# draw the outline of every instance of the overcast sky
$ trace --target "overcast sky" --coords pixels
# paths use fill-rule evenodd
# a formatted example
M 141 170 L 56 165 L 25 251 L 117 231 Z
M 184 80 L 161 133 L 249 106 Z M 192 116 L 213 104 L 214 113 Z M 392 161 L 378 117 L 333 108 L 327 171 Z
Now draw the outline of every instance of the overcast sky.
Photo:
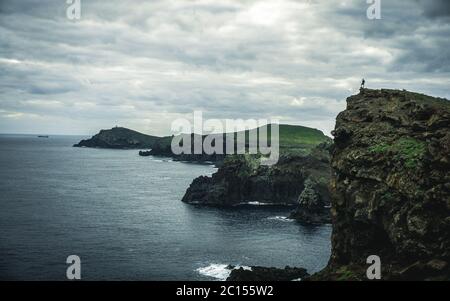
M 66 17 L 67 0 L 0 0 L 0 133 L 94 134 L 100 129 L 118 125 L 157 135 L 169 134 L 172 119 L 191 115 L 193 110 L 203 110 L 205 118 L 277 118 L 282 123 L 299 124 L 318 128 L 328 134 L 333 128 L 337 113 L 345 108 L 345 98 L 357 92 L 361 78 L 365 77 L 369 88 L 391 88 L 406 89 L 450 99 L 450 0 L 381 0 L 382 20 L 368 20 L 366 16 L 367 0 L 227 1 L 223 0 L 117 1 L 81 0 L 81 19 L 73 21 Z

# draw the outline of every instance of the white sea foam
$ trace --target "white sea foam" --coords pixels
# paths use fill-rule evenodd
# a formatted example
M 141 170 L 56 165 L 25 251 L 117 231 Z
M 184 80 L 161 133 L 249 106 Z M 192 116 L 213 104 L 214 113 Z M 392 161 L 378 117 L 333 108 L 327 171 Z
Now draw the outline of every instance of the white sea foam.
M 271 203 L 266 203 L 255 201 L 251 201 L 249 202 L 244 202 L 237 204 L 239 205 L 243 205 L 260 206 L 265 206 L 274 205 Z
M 232 271 L 229 269 L 227 264 L 211 264 L 205 267 L 201 267 L 195 270 L 198 272 L 202 275 L 220 280 L 225 281 Z
M 273 217 L 269 217 L 266 219 L 273 220 L 274 220 L 286 222 L 290 222 L 294 221 L 294 220 L 284 216 L 271 216 Z
M 265 203 L 262 203 L 257 201 L 254 201 L 246 203 L 249 205 L 257 205 L 255 206 L 265 205 Z
M 195 270 L 199 273 L 204 276 L 210 277 L 220 281 L 225 281 L 229 276 L 232 270 L 233 269 L 230 269 L 228 264 L 220 264 L 214 263 L 207 266 L 198 268 Z M 238 269 L 242 267 L 243 269 L 247 270 L 251 270 L 251 267 L 245 266 L 235 266 L 234 269 Z
M 271 203 L 255 201 L 250 201 L 248 202 L 244 202 L 238 203 L 234 206 L 240 206 L 244 205 L 251 206 L 273 206 L 290 205 L 286 203 Z

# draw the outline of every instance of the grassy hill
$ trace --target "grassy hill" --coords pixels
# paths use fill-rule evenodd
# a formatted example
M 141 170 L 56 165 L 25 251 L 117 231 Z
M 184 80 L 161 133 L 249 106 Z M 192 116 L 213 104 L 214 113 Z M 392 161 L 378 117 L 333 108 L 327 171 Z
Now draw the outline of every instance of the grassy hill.
M 302 126 L 290 125 L 279 125 L 279 139 L 280 153 L 285 154 L 306 154 L 317 145 L 324 142 L 331 142 L 331 139 L 325 135 L 319 130 Z M 160 138 L 152 154 L 165 154 L 167 155 L 171 153 L 171 146 L 172 136 Z M 259 134 L 263 131 L 267 131 L 267 135 L 270 144 L 271 132 L 271 128 L 266 125 L 258 128 L 244 131 L 245 135 L 245 143 L 247 147 L 249 143 L 249 136 L 257 134 L 259 144 Z M 242 135 L 242 131 L 238 132 L 233 132 L 235 144 L 239 134 Z M 226 141 L 226 134 L 212 134 L 219 137 L 222 136 L 223 141 Z M 195 142 L 191 133 L 191 143 Z M 190 134 L 181 134 L 188 137 Z M 201 138 L 204 139 L 206 135 Z
M 332 139 L 328 136 L 324 135 L 322 131 L 315 129 L 302 126 L 286 125 L 280 125 L 280 147 L 281 153 L 287 153 L 308 152 L 314 147 L 322 143 L 327 142 L 331 143 Z
M 160 137 L 147 135 L 122 127 L 117 127 L 107 130 L 102 130 L 91 138 L 86 140 L 83 140 L 74 146 L 83 147 L 116 148 L 129 149 L 154 149 L 154 154 L 169 155 L 171 151 L 172 136 Z M 302 126 L 286 125 L 279 125 L 279 139 L 280 151 L 283 153 L 306 153 L 315 146 L 323 142 L 332 141 L 319 130 Z M 267 130 L 267 137 L 271 137 L 270 127 L 264 126 L 259 128 L 245 131 L 246 145 L 248 144 L 250 133 L 254 134 L 255 131 Z M 238 136 L 235 131 L 234 136 L 236 141 Z M 192 144 L 195 139 L 191 139 Z M 224 134 L 215 134 L 218 135 L 226 135 Z M 187 136 L 190 134 L 182 134 Z
M 74 147 L 92 147 L 103 148 L 126 149 L 151 148 L 161 139 L 160 137 L 147 135 L 136 131 L 121 127 L 115 127 L 108 130 L 102 130 L 97 134 L 90 138 L 85 140 L 81 140 L 79 143 L 74 145 Z
M 322 131 L 315 129 L 302 126 L 279 124 L 279 144 L 281 153 L 306 153 L 319 144 L 325 142 L 331 142 L 331 138 L 324 135 Z M 267 130 L 268 134 L 268 137 L 271 137 L 271 128 L 266 129 L 268 126 L 264 126 L 257 129 L 249 130 L 251 131 L 259 130 Z M 246 138 L 248 138 L 248 131 L 246 131 Z

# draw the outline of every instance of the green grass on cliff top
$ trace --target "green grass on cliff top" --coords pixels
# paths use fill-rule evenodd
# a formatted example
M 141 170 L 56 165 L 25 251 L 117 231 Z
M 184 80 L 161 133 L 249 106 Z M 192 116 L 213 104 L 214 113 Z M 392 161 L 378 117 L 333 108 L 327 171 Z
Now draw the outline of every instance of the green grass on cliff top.
M 279 143 L 281 151 L 285 153 L 303 153 L 307 152 L 315 146 L 323 142 L 330 141 L 332 140 L 319 130 L 302 126 L 281 124 L 279 127 Z M 141 141 L 143 147 L 151 147 L 156 143 L 162 147 L 170 147 L 172 139 L 172 136 L 160 137 L 152 136 L 144 134 L 125 128 L 116 127 L 109 130 L 102 130 L 99 134 L 105 137 L 109 136 L 118 138 L 129 139 L 130 138 Z M 261 128 L 268 131 L 267 132 L 268 137 L 271 137 L 271 128 L 265 129 L 266 125 L 262 127 L 258 128 L 261 133 Z M 246 136 L 246 142 L 248 142 L 249 136 L 249 131 L 255 131 L 258 129 L 245 130 Z
M 312 148 L 321 143 L 326 142 L 331 142 L 331 138 L 330 138 L 323 134 L 323 132 L 319 130 L 303 126 L 293 125 L 279 124 L 279 143 L 280 149 L 282 153 L 299 153 L 304 154 L 309 152 Z M 267 130 L 268 136 L 269 138 L 271 135 L 271 130 L 270 126 Z M 261 130 L 262 127 L 264 129 L 268 126 L 264 126 L 257 129 Z M 248 131 L 246 131 L 246 139 L 248 139 Z M 255 131 L 255 129 L 249 131 Z
M 322 131 L 315 129 L 302 126 L 279 124 L 279 141 L 280 147 L 294 148 L 297 147 L 313 147 L 323 142 L 330 141 L 332 139 L 324 135 Z M 262 129 L 267 130 L 268 137 L 271 137 L 271 128 L 265 129 L 268 126 L 265 126 L 258 128 L 258 130 Z M 245 130 L 246 136 L 246 141 L 248 141 L 250 131 L 253 132 L 257 129 Z M 163 139 L 166 143 L 170 143 L 172 137 L 163 137 Z
M 330 141 L 330 138 L 326 136 L 319 130 L 302 126 L 286 125 L 280 125 L 280 145 L 285 146 L 310 145 L 316 145 L 326 141 Z
M 288 145 L 309 144 L 313 144 L 315 145 L 328 140 L 330 138 L 324 135 L 322 131 L 315 129 L 303 126 L 293 125 L 279 124 L 279 132 L 280 144 Z M 267 124 L 256 129 L 245 130 L 247 137 L 249 132 L 253 132 L 256 130 L 266 130 L 269 138 L 271 135 L 271 127 L 267 128 Z

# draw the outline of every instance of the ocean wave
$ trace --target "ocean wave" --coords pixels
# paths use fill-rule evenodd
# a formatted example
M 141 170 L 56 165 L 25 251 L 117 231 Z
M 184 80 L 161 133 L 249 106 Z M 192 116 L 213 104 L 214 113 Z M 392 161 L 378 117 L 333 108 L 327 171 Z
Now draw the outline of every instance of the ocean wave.
M 295 219 L 291 219 L 285 216 L 271 216 L 273 217 L 269 217 L 266 219 L 272 220 L 276 220 L 286 222 L 293 222 L 294 220 Z
M 264 203 L 256 201 L 254 201 L 246 203 L 249 205 L 262 206 L 267 205 L 271 205 L 268 203 Z
M 248 202 L 241 202 L 234 205 L 235 206 L 288 206 L 293 205 L 288 203 L 284 203 L 264 202 L 254 201 L 250 201 Z
M 256 201 L 250 201 L 248 202 L 242 202 L 235 205 L 238 206 L 247 205 L 256 206 L 267 206 L 276 205 L 272 203 L 267 203 Z
M 251 267 L 245 266 L 239 266 L 232 267 L 228 264 L 223 264 L 213 263 L 209 265 L 204 267 L 197 268 L 196 271 L 200 274 L 204 276 L 210 277 L 220 281 L 225 281 L 229 276 L 232 270 L 242 268 L 247 270 L 251 270 Z

